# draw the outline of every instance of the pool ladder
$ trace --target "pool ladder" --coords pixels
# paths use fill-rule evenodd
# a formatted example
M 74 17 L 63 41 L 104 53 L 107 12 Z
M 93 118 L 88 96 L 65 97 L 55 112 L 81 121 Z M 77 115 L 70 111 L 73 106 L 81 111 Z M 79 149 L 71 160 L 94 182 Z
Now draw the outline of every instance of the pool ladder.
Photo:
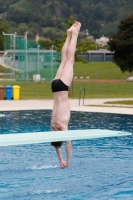
M 85 93 L 85 88 L 83 87 L 80 88 L 79 101 L 79 105 L 80 107 L 80 103 L 82 92 L 83 89 L 83 107 L 84 105 Z

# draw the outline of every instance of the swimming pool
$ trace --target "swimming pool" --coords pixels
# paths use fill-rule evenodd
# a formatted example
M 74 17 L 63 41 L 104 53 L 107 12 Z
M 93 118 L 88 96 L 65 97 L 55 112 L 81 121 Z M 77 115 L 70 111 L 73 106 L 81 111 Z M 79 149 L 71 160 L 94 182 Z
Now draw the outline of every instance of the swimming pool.
M 0 155 L 0 199 L 15 200 L 19 198 L 21 200 L 49 200 L 53 199 L 64 200 L 85 200 L 92 199 L 90 200 L 124 199 L 129 200 L 133 199 L 133 156 L 132 152 L 133 148 L 133 139 L 132 135 L 127 137 L 115 138 L 106 138 L 91 140 L 87 140 L 73 141 L 73 154 L 70 166 L 66 169 L 62 170 L 58 168 L 58 162 L 56 154 L 53 148 L 48 143 L 42 144 L 28 145 L 4 147 L 0 147 L 1 154 Z M 0 118 L 0 133 L 26 132 L 43 131 L 49 131 L 51 112 L 50 110 L 37 110 L 35 111 L 12 111 L 0 112 L 6 116 Z M 84 129 L 95 128 L 102 129 L 119 130 L 132 132 L 133 128 L 133 115 L 126 115 L 78 112 L 72 112 L 71 119 L 69 125 L 69 129 Z M 65 154 L 65 148 L 63 148 L 63 154 Z

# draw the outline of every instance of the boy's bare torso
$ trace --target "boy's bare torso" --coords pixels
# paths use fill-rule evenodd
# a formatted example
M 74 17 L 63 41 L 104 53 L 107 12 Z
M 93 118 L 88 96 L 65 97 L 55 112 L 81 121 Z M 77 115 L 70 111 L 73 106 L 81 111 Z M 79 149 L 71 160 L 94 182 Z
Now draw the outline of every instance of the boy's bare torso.
M 52 124 L 56 124 L 54 125 L 59 128 L 61 130 L 67 130 L 68 128 L 68 124 L 70 117 L 70 106 L 68 98 L 68 91 L 60 91 L 62 92 L 58 92 L 54 93 L 54 103 L 52 115 Z M 58 94 L 59 93 L 61 94 Z

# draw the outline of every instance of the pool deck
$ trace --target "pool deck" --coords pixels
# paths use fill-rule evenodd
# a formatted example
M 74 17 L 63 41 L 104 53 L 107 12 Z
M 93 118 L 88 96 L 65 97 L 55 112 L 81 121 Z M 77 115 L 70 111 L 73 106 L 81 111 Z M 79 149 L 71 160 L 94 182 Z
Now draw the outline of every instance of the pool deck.
M 123 105 L 107 104 L 103 104 L 108 101 L 128 100 L 133 100 L 133 98 L 113 98 L 111 99 L 85 99 L 84 103 L 84 107 L 83 105 L 83 101 L 81 99 L 80 106 L 79 105 L 79 99 L 69 99 L 71 110 L 72 111 L 95 112 L 105 113 L 109 113 L 128 114 L 133 115 L 133 105 L 129 106 L 130 105 Z M 22 110 L 35 110 L 48 109 L 52 110 L 53 104 L 53 100 L 49 99 L 45 99 L 41 100 L 0 100 L 0 111 Z

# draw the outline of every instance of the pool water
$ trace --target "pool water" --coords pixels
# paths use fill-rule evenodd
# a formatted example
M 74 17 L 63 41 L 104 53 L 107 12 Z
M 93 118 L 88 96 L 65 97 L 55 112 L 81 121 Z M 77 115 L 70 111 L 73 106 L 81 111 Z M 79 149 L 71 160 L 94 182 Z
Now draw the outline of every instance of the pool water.
M 72 141 L 73 147 L 73 154 L 70 166 L 65 169 L 59 169 L 57 156 L 53 147 L 51 147 L 49 143 L 30 145 L 25 145 L 4 147 L 0 147 L 0 200 L 50 200 L 54 199 L 61 200 L 112 200 L 116 199 L 123 200 L 133 200 L 133 136 L 128 136 L 126 137 L 120 137 L 86 140 Z M 49 131 L 51 115 L 51 110 L 38 110 L 36 111 L 15 111 L 1 112 L 1 114 L 5 114 L 5 117 L 0 117 L 0 133 L 3 134 L 22 132 Z M 72 112 L 69 125 L 69 129 L 94 129 L 92 128 L 102 129 L 117 130 L 133 132 L 133 115 L 128 115 L 110 114 L 100 113 Z M 65 157 L 65 145 L 64 143 L 62 148 L 63 154 Z

